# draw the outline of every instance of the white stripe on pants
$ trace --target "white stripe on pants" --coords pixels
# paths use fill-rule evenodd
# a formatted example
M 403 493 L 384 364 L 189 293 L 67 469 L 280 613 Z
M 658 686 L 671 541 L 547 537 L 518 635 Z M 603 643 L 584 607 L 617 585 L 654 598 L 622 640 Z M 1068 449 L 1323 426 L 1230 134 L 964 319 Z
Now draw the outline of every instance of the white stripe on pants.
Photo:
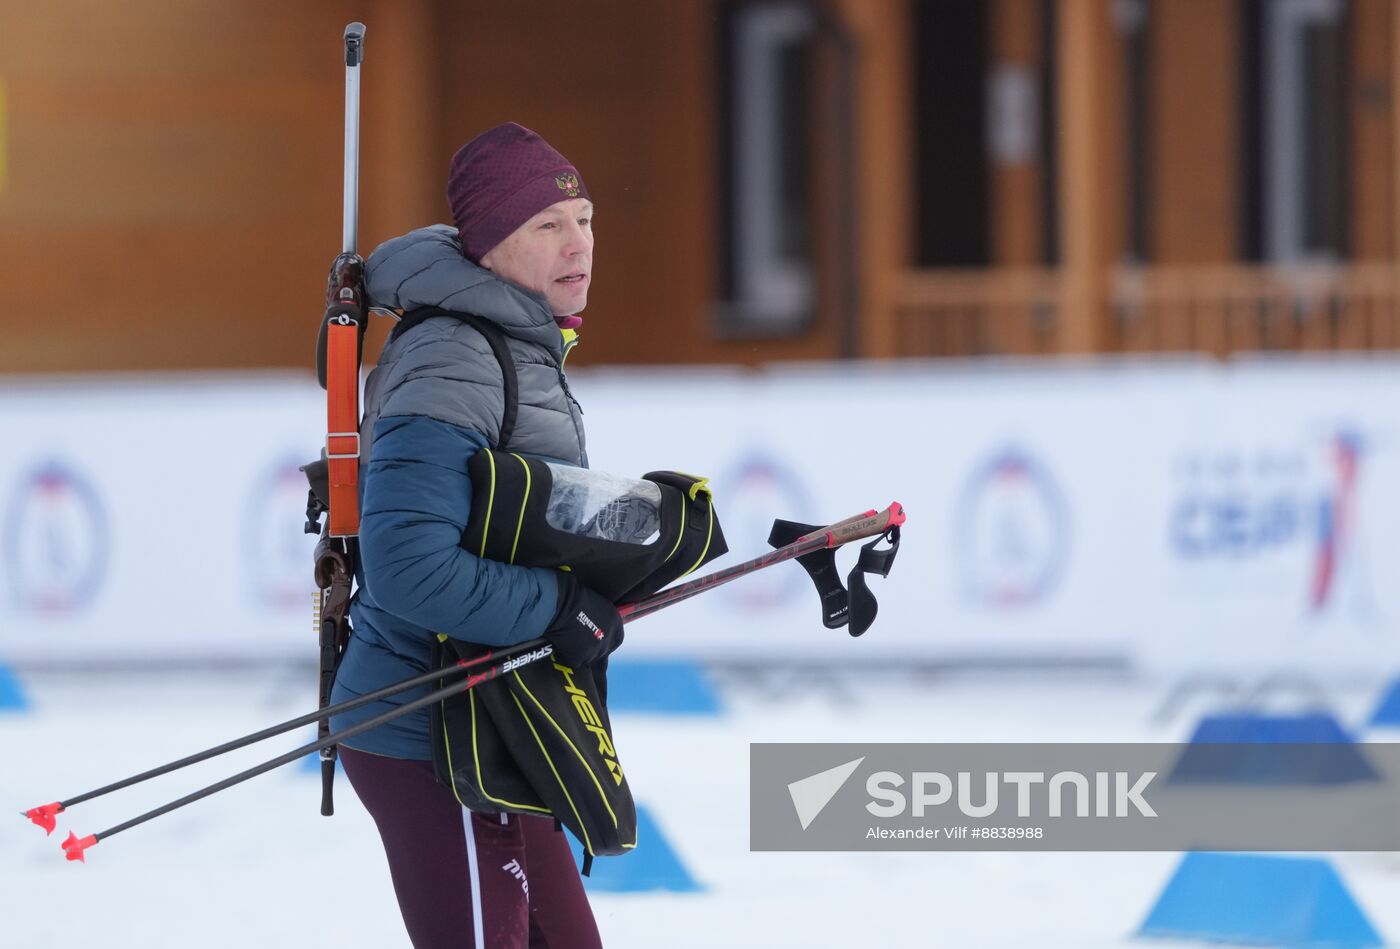
M 477 949 L 486 949 L 484 935 L 480 881 L 481 876 L 474 833 L 472 812 L 463 808 L 465 836 L 469 868 L 471 908 L 473 923 L 473 946 Z

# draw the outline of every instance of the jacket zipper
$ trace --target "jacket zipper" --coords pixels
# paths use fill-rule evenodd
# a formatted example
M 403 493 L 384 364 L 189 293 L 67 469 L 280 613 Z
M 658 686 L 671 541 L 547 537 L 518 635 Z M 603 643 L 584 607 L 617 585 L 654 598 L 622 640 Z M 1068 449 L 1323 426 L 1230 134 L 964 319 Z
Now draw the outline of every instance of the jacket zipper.
M 559 382 L 568 402 L 572 404 L 578 411 L 578 418 L 570 414 L 579 448 L 580 463 L 584 463 L 585 455 L 583 444 L 583 435 L 580 420 L 584 413 L 581 405 L 573 395 L 568 385 L 564 370 L 564 365 L 569 354 L 577 343 L 577 335 L 572 333 L 566 333 L 560 360 L 557 365 Z
M 566 377 L 561 368 L 559 375 L 559 379 L 563 390 L 566 396 L 578 410 L 580 415 L 584 414 L 582 407 L 572 393 L 568 385 Z
M 568 385 L 564 371 L 564 365 L 571 351 L 577 344 L 577 338 L 566 339 L 559 364 L 559 379 L 563 390 L 569 400 L 578 408 L 580 415 L 584 414 L 581 405 L 573 395 Z

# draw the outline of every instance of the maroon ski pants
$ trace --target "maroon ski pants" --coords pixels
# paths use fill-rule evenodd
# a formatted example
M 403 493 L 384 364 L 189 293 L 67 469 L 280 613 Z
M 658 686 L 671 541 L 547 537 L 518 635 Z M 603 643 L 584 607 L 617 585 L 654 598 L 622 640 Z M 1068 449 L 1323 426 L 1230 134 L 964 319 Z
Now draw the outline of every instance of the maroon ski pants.
M 478 814 L 464 810 L 451 792 L 437 783 L 431 762 L 388 758 L 341 747 L 340 757 L 355 792 L 378 825 L 402 915 L 414 949 L 601 949 L 600 937 L 566 836 L 547 818 L 519 815 Z

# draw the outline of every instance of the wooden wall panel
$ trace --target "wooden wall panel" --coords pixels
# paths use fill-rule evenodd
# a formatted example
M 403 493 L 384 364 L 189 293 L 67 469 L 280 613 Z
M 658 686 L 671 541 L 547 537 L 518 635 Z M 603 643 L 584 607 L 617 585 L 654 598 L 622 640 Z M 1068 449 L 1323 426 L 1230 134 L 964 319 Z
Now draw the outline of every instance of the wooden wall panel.
M 913 185 L 912 70 L 909 62 L 911 9 L 909 0 L 841 0 L 837 5 L 851 29 L 858 52 L 857 140 L 859 233 L 861 355 L 868 357 L 898 356 L 901 352 L 895 317 L 895 300 L 898 281 L 912 260 L 914 197 Z
M 1056 5 L 1058 57 L 1059 172 L 1060 244 L 1063 277 L 1057 348 L 1063 353 L 1093 353 L 1110 346 L 1107 300 L 1109 268 L 1119 257 L 1123 244 L 1123 123 L 1122 84 L 1115 79 L 1123 74 L 1122 47 L 1112 22 L 1109 0 L 1062 0 Z
M 60 0 L 45 4 L 6 3 L 0 14 L 0 68 L 8 91 L 7 182 L 0 196 L 0 257 L 5 263 L 8 298 L 0 323 L 9 345 L 0 349 L 0 371 L 62 371 L 307 364 L 326 267 L 339 242 L 341 79 L 337 70 L 339 33 L 355 5 L 136 0 L 126 4 Z
M 1016 162 L 993 162 L 992 185 L 993 263 L 1002 266 L 1036 266 L 1043 260 L 1041 232 L 1042 179 L 1046 156 L 1035 154 Z M 1041 97 L 1055 93 L 1038 86 L 1043 62 L 1041 31 L 1042 0 L 995 0 L 992 22 L 992 64 L 1020 71 L 1034 78 L 1036 94 Z M 1033 101 L 1030 105 L 1038 118 L 1040 104 Z
M 95 0 L 60 0 L 41 6 L 0 0 L 0 77 L 9 93 L 8 184 L 0 194 L 0 251 L 14 280 L 0 326 L 18 343 L 0 351 L 0 371 L 307 366 L 327 267 L 339 244 L 343 72 L 339 67 L 339 30 L 352 18 L 369 25 L 364 78 L 360 250 L 410 228 L 447 219 L 443 181 L 451 154 L 467 137 L 511 118 L 541 131 L 582 168 L 598 201 L 598 270 L 579 362 L 761 361 L 833 354 L 837 339 L 829 304 L 814 330 L 797 339 L 720 341 L 711 330 L 721 209 L 717 185 L 715 35 L 718 0 L 673 3 L 609 0 L 584 5 L 556 0 L 467 5 L 440 0 L 322 0 L 305 3 L 138 0 L 117 6 Z
M 1395 9 L 1391 0 L 1352 0 L 1351 12 L 1352 76 L 1348 94 L 1352 118 L 1351 179 L 1351 256 L 1364 261 L 1389 257 L 1394 251 L 1394 185 L 1397 172 L 1392 142 L 1392 49 Z
M 1238 209 L 1238 77 L 1237 5 L 1219 0 L 1172 0 L 1152 3 L 1150 81 L 1153 100 L 1153 155 L 1149 162 L 1152 263 L 1175 264 L 1222 262 L 1235 259 Z

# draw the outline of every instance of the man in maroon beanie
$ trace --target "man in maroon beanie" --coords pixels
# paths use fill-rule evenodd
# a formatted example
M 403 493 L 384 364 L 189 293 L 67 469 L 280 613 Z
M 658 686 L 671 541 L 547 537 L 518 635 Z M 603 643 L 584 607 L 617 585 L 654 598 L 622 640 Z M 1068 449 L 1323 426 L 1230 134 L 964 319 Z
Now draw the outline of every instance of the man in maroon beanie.
M 543 636 L 554 646 L 554 657 L 574 669 L 603 659 L 622 642 L 622 623 L 613 603 L 561 571 L 479 558 L 461 544 L 473 497 L 467 462 L 479 449 L 499 449 L 569 465 L 588 466 L 581 412 L 565 382 L 564 361 L 581 322 L 592 272 L 592 203 L 577 169 L 536 133 L 510 122 L 485 132 L 461 148 L 451 161 L 447 197 L 454 224 L 421 228 L 383 243 L 366 260 L 366 288 L 371 305 L 404 314 L 366 382 L 361 440 L 362 517 L 352 636 L 337 674 L 334 702 L 352 699 L 427 671 L 439 635 L 474 644 L 508 646 Z M 428 711 L 423 709 L 366 732 L 340 748 L 351 785 L 378 826 L 405 926 L 416 949 L 600 949 L 600 937 L 565 835 L 543 815 L 469 812 L 436 777 Z M 426 688 L 405 691 L 333 719 L 337 730 L 424 695 Z M 515 382 L 513 398 L 507 396 L 505 355 Z
M 515 123 L 502 124 L 478 136 L 458 150 L 451 163 L 447 195 L 465 257 L 526 289 L 545 294 L 555 318 L 577 315 L 585 308 L 591 273 L 593 238 L 591 229 L 592 203 L 578 170 L 537 134 Z

